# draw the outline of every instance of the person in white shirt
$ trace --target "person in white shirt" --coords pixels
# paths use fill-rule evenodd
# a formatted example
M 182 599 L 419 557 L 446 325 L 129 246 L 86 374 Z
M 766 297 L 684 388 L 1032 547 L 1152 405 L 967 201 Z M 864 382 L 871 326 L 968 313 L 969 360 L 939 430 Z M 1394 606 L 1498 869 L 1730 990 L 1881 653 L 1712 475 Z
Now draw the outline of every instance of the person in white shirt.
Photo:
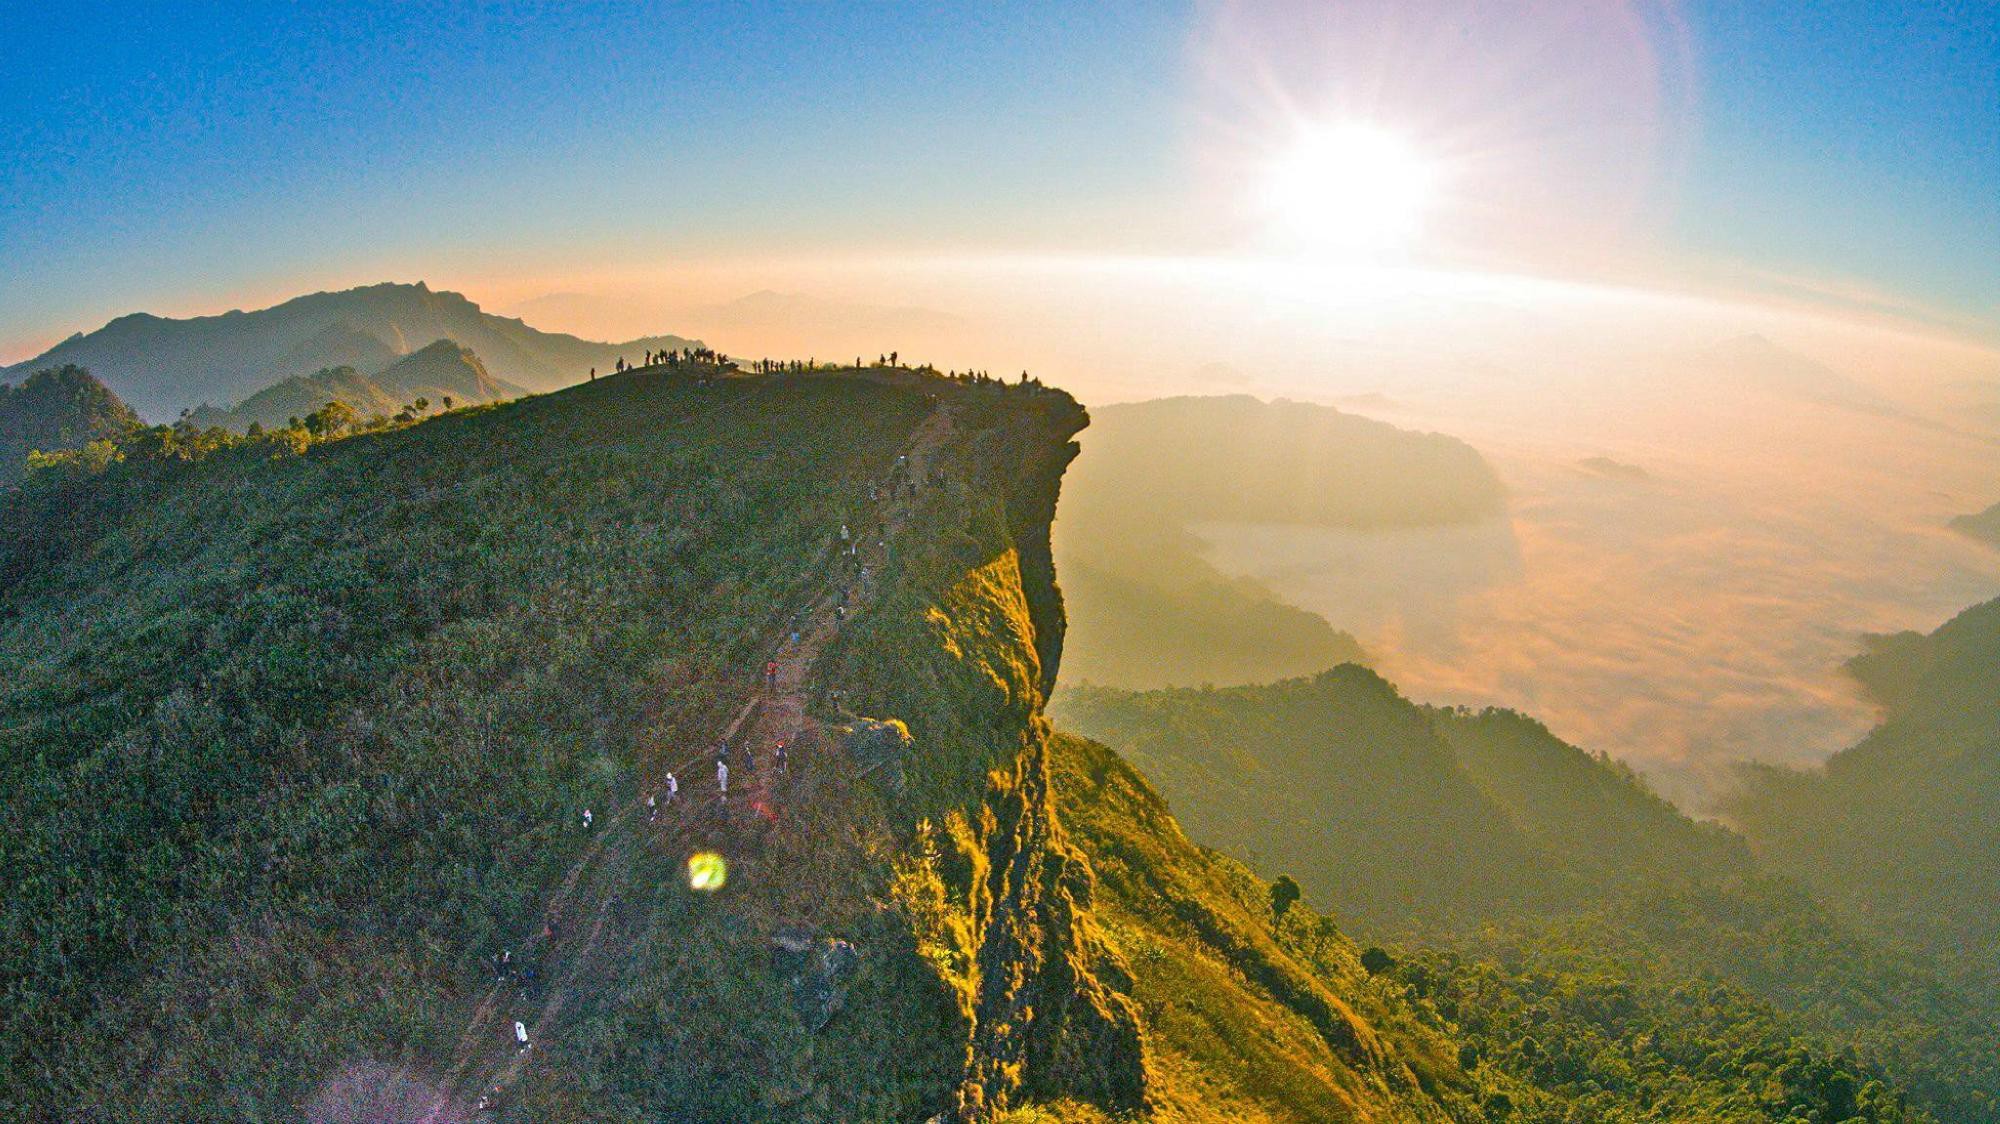
M 717 785 L 721 798 L 726 801 L 728 793 L 728 787 L 729 769 L 726 761 L 718 760 L 717 765 Z
M 530 1048 L 528 1032 L 523 1021 L 517 1020 L 514 1023 L 514 1032 L 518 1053 L 526 1053 Z

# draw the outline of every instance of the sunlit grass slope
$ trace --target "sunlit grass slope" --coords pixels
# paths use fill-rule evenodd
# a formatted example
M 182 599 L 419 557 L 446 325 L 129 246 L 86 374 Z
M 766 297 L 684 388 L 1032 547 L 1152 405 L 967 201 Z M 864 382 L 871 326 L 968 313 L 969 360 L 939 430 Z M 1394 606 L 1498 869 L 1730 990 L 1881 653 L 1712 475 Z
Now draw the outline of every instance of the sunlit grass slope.
M 283 1115 L 305 1085 L 354 1055 L 420 1053 L 445 1020 L 473 962 L 531 925 L 540 895 L 583 845 L 573 825 L 580 808 L 628 794 L 643 756 L 707 726 L 764 649 L 784 611 L 823 588 L 827 532 L 927 410 L 919 395 L 860 380 L 676 380 L 633 377 L 320 447 L 301 459 L 208 461 L 161 480 L 99 479 L 101 518 L 0 593 L 0 762 L 5 804 L 0 860 L 11 884 L 0 913 L 0 1096 L 11 1109 L 132 1105 L 134 1116 Z

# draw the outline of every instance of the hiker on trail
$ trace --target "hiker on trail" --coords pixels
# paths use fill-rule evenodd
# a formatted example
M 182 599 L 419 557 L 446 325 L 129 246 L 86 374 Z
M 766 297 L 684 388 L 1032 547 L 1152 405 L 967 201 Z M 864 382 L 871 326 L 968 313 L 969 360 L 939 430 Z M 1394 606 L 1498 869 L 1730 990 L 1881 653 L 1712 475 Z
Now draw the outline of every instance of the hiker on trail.
M 665 778 L 666 791 L 668 803 L 672 805 L 677 797 L 678 789 L 677 779 L 674 773 L 668 772 Z
M 840 538 L 843 543 L 848 541 L 850 537 L 849 527 L 846 523 L 842 523 L 840 529 Z
M 648 822 L 656 822 L 658 814 L 658 803 L 656 794 L 648 793 L 646 800 L 646 805 L 648 812 Z
M 589 377 L 591 381 L 594 381 L 596 376 L 595 369 L 594 367 L 590 368 Z
M 764 671 L 765 685 L 768 693 L 776 693 L 779 669 L 776 661 L 768 661 Z
M 505 981 L 513 970 L 510 950 L 504 950 L 495 959 L 496 981 Z
M 774 747 L 774 762 L 776 770 L 781 773 L 788 772 L 787 744 L 785 740 L 779 740 Z
M 516 1020 L 514 1024 L 514 1032 L 517 1045 L 517 1053 L 524 1054 L 530 1050 L 530 1046 L 527 1029 L 522 1021 Z
M 727 802 L 728 790 L 729 768 L 726 760 L 717 760 L 717 786 L 720 797 L 723 801 Z
M 590 809 L 586 807 L 582 814 L 582 820 L 584 829 L 588 831 L 593 827 L 593 815 Z
M 835 612 L 836 622 L 844 622 L 847 610 L 845 604 L 840 604 L 835 607 Z

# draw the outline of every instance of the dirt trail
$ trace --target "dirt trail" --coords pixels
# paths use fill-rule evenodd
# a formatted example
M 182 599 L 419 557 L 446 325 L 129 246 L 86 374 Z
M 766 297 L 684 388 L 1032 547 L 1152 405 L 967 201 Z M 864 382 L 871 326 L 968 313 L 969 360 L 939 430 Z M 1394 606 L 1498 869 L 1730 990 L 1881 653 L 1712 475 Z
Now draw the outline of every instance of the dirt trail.
M 717 737 L 732 748 L 731 761 L 751 760 L 750 776 L 732 776 L 728 802 L 717 799 L 712 743 L 684 761 L 647 770 L 656 782 L 670 769 L 680 780 L 680 799 L 661 808 L 656 822 L 647 821 L 643 793 L 596 822 L 596 837 L 572 866 L 546 906 L 545 916 L 555 920 L 555 935 L 531 934 L 516 951 L 517 963 L 542 962 L 548 975 L 543 993 L 523 1011 L 514 1005 L 519 989 L 513 982 L 495 981 L 476 1005 L 454 1046 L 448 1076 L 420 1120 L 424 1124 L 474 1124 L 486 1100 L 503 1101 L 553 1037 L 562 1015 L 589 991 L 600 990 L 607 926 L 620 906 L 612 888 L 632 866 L 639 846 L 679 849 L 697 835 L 731 828 L 770 811 L 783 798 L 786 776 L 776 771 L 774 750 L 779 741 L 794 742 L 810 727 L 806 707 L 812 669 L 821 652 L 839 634 L 838 592 L 829 592 L 800 612 L 795 643 L 788 626 L 769 660 L 776 665 L 775 686 L 767 686 L 761 666 L 753 692 Z M 939 402 L 914 431 L 906 463 L 878 483 L 883 537 L 864 527 L 848 528 L 857 539 L 857 574 L 848 581 L 850 614 L 872 601 L 888 546 L 911 518 L 935 453 L 954 432 L 950 408 Z M 516 1052 L 511 1024 L 517 1017 L 527 1026 L 533 1050 Z M 578 905 L 593 906 L 588 925 L 579 930 L 568 921 Z

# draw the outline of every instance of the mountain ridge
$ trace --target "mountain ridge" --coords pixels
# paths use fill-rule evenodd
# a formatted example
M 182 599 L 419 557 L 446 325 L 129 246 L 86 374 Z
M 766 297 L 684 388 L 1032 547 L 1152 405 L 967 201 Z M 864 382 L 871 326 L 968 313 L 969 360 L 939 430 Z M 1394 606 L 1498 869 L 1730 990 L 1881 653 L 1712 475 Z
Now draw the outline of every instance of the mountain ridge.
M 9 379 L 41 367 L 71 363 L 89 368 L 149 419 L 166 420 L 202 402 L 238 402 L 266 385 L 329 367 L 362 365 L 381 353 L 364 342 L 370 338 L 391 355 L 407 355 L 439 339 L 452 339 L 476 352 L 496 377 L 538 393 L 582 380 L 591 368 L 610 370 L 620 356 L 635 364 L 646 352 L 698 347 L 699 342 L 673 335 L 651 336 L 620 343 L 598 342 L 532 328 L 521 320 L 488 313 L 462 294 L 417 283 L 390 282 L 306 294 L 260 309 L 178 319 L 138 311 L 115 318 L 93 332 L 75 334 L 40 356 L 0 369 L 0 379 Z

